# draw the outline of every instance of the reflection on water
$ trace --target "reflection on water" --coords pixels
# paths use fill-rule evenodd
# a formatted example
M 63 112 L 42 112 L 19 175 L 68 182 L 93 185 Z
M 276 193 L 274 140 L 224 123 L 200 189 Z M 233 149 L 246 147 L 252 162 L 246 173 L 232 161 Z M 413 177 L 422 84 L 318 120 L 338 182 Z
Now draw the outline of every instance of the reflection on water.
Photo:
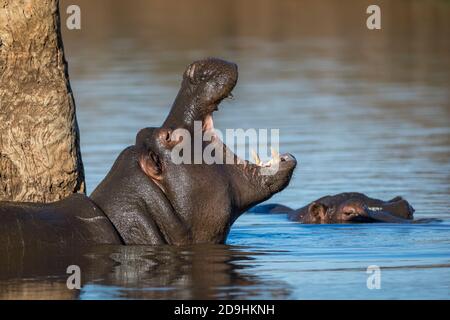
M 247 214 L 240 218 L 232 229 L 227 245 L 188 248 L 102 247 L 61 254 L 23 254 L 1 259 L 0 297 L 117 298 L 433 298 L 448 299 L 450 290 L 450 95 L 449 91 L 450 75 L 450 6 L 448 1 L 378 1 L 382 9 L 382 31 L 370 31 L 365 28 L 365 10 L 371 1 L 350 0 L 346 1 L 238 1 L 216 2 L 201 0 L 190 1 L 134 0 L 133 5 L 122 1 L 62 0 L 61 7 L 78 2 L 82 8 L 82 31 L 63 31 L 76 103 L 88 189 L 92 191 L 105 175 L 121 150 L 133 142 L 136 132 L 143 127 L 160 125 L 176 95 L 184 67 L 193 60 L 207 56 L 219 56 L 238 63 L 240 74 L 234 100 L 225 102 L 214 118 L 217 128 L 280 128 L 281 152 L 292 152 L 300 162 L 289 188 L 271 199 L 296 208 L 324 195 L 348 191 L 364 192 L 373 197 L 388 199 L 401 194 L 414 206 L 418 218 L 440 217 L 444 222 L 415 225 L 372 225 L 306 226 L 287 221 L 284 216 Z M 65 287 L 65 268 L 70 264 L 80 264 L 83 274 L 82 292 L 70 292 Z M 368 290 L 366 268 L 372 264 L 382 266 L 382 290 Z
M 249 254 L 244 247 L 236 246 L 232 247 L 221 245 L 198 245 L 200 246 L 178 248 L 167 246 L 160 247 L 132 246 L 105 246 L 81 249 L 73 252 L 32 252 L 8 259 L 0 265 L 2 271 L 0 281 L 0 299 L 73 299 L 77 298 L 88 299 L 104 298 L 159 299 L 163 298 L 180 299 L 202 299 L 223 298 L 227 299 L 246 298 L 267 298 L 282 299 L 288 297 L 289 290 L 283 282 L 268 279 L 264 280 L 250 273 L 246 273 L 245 269 L 263 253 L 254 252 Z M 66 285 L 67 278 L 66 267 L 72 264 L 78 265 L 82 272 L 82 281 L 84 285 L 81 291 L 68 289 Z
M 285 216 L 279 215 L 268 217 L 256 214 L 248 214 L 243 217 L 233 230 L 228 245 L 203 245 L 187 247 L 107 246 L 82 249 L 71 252 L 36 252 L 22 253 L 0 262 L 0 299 L 218 299 L 369 299 L 448 298 L 450 279 L 449 238 L 450 222 L 409 225 L 303 225 L 287 221 Z M 82 272 L 82 289 L 73 291 L 66 288 L 66 267 L 73 264 L 79 265 Z M 366 286 L 367 276 L 366 270 L 369 265 L 378 265 L 381 269 L 381 290 L 368 290 Z

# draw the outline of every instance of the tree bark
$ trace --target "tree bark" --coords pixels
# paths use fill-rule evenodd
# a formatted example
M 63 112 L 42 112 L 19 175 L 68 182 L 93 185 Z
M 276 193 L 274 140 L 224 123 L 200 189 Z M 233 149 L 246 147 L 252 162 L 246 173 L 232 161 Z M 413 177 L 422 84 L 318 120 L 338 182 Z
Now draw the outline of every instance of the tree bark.
M 77 192 L 85 192 L 84 171 L 79 146 L 79 134 L 75 112 L 75 106 L 66 63 L 61 36 L 58 0 L 0 0 L 0 200 L 42 202 L 52 202 Z

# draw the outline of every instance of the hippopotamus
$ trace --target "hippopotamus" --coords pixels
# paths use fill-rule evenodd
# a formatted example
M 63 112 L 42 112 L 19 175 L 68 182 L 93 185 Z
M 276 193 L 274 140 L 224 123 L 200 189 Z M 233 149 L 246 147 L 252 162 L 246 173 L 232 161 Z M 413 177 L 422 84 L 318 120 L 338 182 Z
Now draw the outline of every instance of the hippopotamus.
M 181 87 L 167 118 L 161 127 L 150 127 L 139 130 L 134 144 L 124 149 L 118 157 L 107 175 L 89 197 L 82 194 L 74 194 L 63 200 L 52 203 L 26 203 L 0 202 L 0 248 L 8 250 L 15 247 L 36 248 L 78 246 L 96 244 L 144 244 L 148 245 L 165 244 L 178 245 L 204 243 L 224 243 L 234 221 L 245 211 L 282 190 L 288 185 L 296 164 L 295 158 L 288 153 L 277 157 L 279 170 L 274 175 L 261 175 L 261 166 L 239 159 L 221 140 L 215 138 L 214 143 L 219 144 L 226 155 L 236 160 L 233 164 L 207 163 L 193 164 L 174 164 L 171 157 L 171 150 L 182 142 L 174 133 L 179 127 L 192 131 L 194 121 L 203 121 L 202 131 L 214 131 L 212 115 L 222 100 L 228 97 L 237 83 L 238 73 L 237 66 L 233 63 L 213 58 L 193 62 L 184 72 Z M 203 149 L 213 142 L 203 142 Z
M 249 211 L 253 212 L 288 213 L 288 220 L 300 222 L 306 224 L 324 224 L 347 223 L 367 223 L 378 222 L 401 223 L 410 223 L 413 219 L 414 208 L 405 200 L 399 196 L 387 201 L 377 199 L 369 197 L 362 193 L 351 192 L 325 196 L 310 203 L 302 208 L 295 210 L 285 206 L 277 204 L 271 204 L 256 206 Z

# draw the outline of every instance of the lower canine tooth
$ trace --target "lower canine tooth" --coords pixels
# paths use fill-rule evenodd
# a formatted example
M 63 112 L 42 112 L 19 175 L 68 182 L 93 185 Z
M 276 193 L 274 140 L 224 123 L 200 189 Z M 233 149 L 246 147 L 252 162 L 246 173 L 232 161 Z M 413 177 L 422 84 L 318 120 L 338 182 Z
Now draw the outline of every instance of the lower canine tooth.
M 255 161 L 256 165 L 261 165 L 261 161 L 257 153 L 252 149 L 251 151 L 253 160 Z
M 271 148 L 272 159 L 274 163 L 280 162 L 281 161 L 279 153 L 275 150 L 276 149 Z

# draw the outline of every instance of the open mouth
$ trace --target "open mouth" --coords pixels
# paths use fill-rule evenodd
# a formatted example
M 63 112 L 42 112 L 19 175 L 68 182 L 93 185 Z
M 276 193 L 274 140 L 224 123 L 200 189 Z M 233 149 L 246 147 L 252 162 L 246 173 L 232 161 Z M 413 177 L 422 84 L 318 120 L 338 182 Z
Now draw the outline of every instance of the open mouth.
M 252 149 L 251 152 L 251 156 L 253 163 L 247 160 L 242 159 L 233 153 L 234 163 L 242 165 L 247 169 L 266 168 L 268 169 L 273 168 L 279 168 L 280 164 L 286 162 L 296 162 L 295 158 L 291 155 L 287 153 L 281 154 L 273 148 L 271 148 L 271 158 L 265 162 L 261 161 L 260 157 L 256 151 Z M 230 92 L 226 97 L 216 102 L 212 108 L 210 108 L 211 112 L 207 113 L 203 118 L 202 123 L 202 129 L 203 133 L 208 132 L 211 136 L 213 141 L 219 140 L 223 145 L 227 153 L 228 152 L 233 152 L 223 143 L 215 132 L 213 114 L 216 111 L 218 111 L 218 106 L 223 99 L 232 98 L 234 97 Z

